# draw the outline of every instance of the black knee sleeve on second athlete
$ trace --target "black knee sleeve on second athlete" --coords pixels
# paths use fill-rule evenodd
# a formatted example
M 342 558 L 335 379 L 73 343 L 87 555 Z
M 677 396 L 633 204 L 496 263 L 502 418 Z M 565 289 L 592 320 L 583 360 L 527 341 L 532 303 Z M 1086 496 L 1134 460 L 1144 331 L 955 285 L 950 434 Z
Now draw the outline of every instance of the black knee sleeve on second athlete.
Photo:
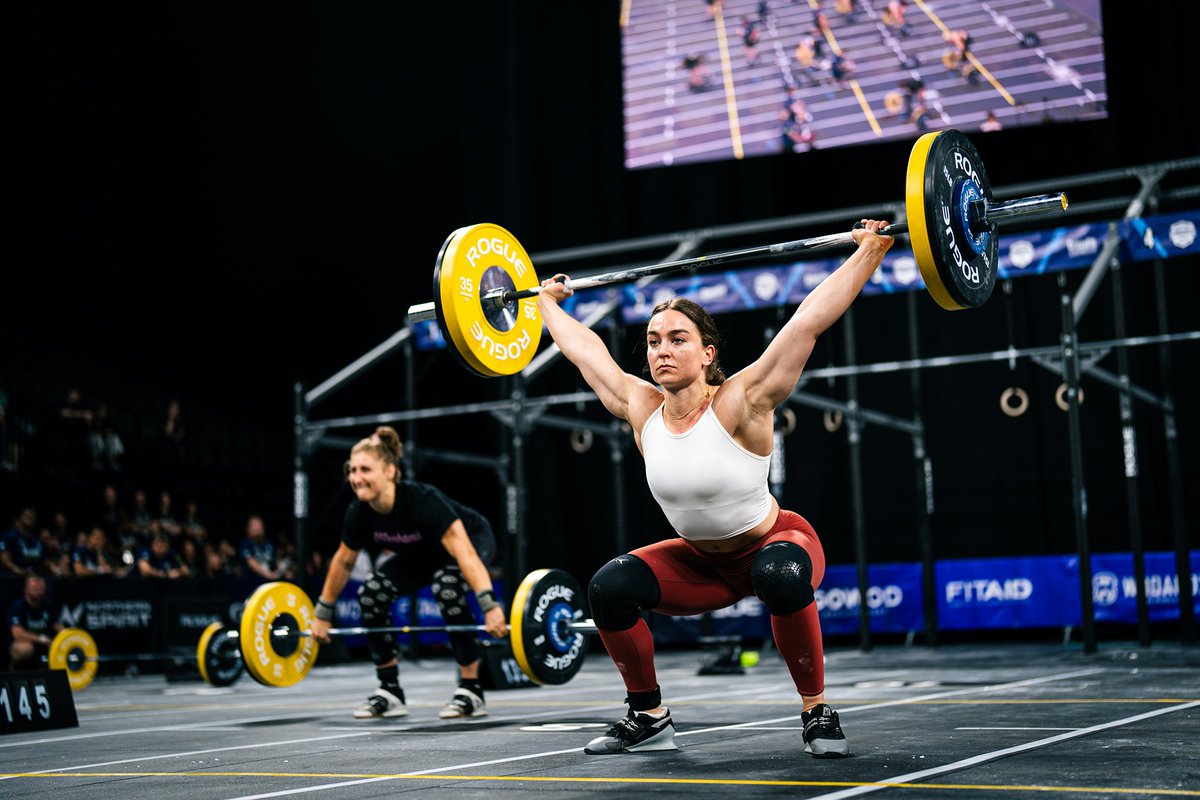
M 756 556 L 751 566 L 750 581 L 757 597 L 765 604 L 772 615 L 780 616 L 796 612 L 810 605 L 814 599 L 814 589 L 812 585 L 812 562 L 807 552 L 795 543 L 787 541 L 777 541 L 763 547 Z
M 642 611 L 658 606 L 661 592 L 656 577 L 647 563 L 635 555 L 623 555 L 612 560 L 599 569 L 589 584 L 588 595 L 594 621 L 599 629 L 615 631 L 627 630 L 636 624 Z
M 358 596 L 364 627 L 386 627 L 391 625 L 391 611 L 392 605 L 398 594 L 393 583 L 376 574 L 369 577 L 359 589 Z M 394 635 L 387 633 L 367 635 L 368 650 L 373 663 L 377 665 L 386 663 L 396 657 L 397 649 Z
M 466 600 L 466 582 L 458 568 L 440 570 L 434 574 L 431 588 L 446 625 L 474 625 L 476 621 Z M 475 633 L 449 634 L 450 645 L 457 664 L 463 666 L 471 664 L 478 660 L 482 654 L 482 648 Z

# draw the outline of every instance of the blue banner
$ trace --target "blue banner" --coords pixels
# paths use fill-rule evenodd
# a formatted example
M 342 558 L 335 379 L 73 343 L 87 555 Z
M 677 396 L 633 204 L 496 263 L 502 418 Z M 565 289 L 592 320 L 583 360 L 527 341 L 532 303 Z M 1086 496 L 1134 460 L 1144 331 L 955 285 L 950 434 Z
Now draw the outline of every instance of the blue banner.
M 1039 556 L 997 559 L 949 560 L 937 562 L 935 571 L 938 593 L 938 626 L 940 630 L 960 630 L 1067 626 L 1077 624 L 1081 618 L 1077 557 Z
M 924 620 L 921 587 L 922 570 L 920 563 L 869 564 L 867 604 L 869 610 L 871 631 L 879 633 L 902 633 L 923 628 Z M 824 635 L 858 633 L 861 597 L 857 584 L 857 567 L 850 565 L 836 565 L 827 567 L 824 578 L 815 594 Z
M 1137 624 L 1136 595 L 1137 586 L 1134 574 L 1132 553 L 1102 554 L 1092 557 L 1092 583 L 1095 620 L 1102 622 Z M 1146 552 L 1145 557 L 1145 576 L 1144 587 L 1150 622 L 1176 621 L 1180 617 L 1179 600 L 1179 588 L 1174 552 Z M 1190 562 L 1192 593 L 1196 616 L 1200 617 L 1200 551 L 1191 552 Z

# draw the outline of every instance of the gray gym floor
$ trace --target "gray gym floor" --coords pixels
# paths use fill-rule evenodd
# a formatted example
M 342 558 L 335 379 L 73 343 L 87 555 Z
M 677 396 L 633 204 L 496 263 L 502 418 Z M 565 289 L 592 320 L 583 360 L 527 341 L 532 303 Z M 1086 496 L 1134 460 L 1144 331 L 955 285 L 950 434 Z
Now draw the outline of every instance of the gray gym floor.
M 435 715 L 452 690 L 452 663 L 441 658 L 401 667 L 412 716 L 400 721 L 354 722 L 349 712 L 373 685 L 369 664 L 318 667 L 297 687 L 268 690 L 245 676 L 230 689 L 166 681 L 160 676 L 102 677 L 76 696 L 80 727 L 0 737 L 0 797 L 94 798 L 265 798 L 317 792 L 329 797 L 444 796 L 570 797 L 585 793 L 658 796 L 838 798 L 872 794 L 880 798 L 1160 797 L 1200 797 L 1200 649 L 1164 644 L 1138 650 L 1107 643 L 1095 655 L 1056 645 L 995 645 L 831 650 L 827 655 L 827 696 L 840 714 L 854 757 L 819 761 L 803 753 L 799 704 L 781 660 L 771 654 L 744 675 L 698 676 L 701 652 L 660 653 L 660 680 L 677 725 L 678 752 L 588 756 L 580 748 L 624 712 L 619 676 L 602 653 L 593 653 L 578 676 L 567 685 L 488 693 L 491 716 L 472 721 L 442 723 Z

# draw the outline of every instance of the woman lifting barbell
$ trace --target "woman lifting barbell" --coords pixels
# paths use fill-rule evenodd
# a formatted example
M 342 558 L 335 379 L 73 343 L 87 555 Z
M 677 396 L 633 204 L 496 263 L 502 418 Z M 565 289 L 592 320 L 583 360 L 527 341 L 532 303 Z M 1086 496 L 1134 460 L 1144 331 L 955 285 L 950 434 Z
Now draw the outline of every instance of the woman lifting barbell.
M 876 235 L 885 223 L 865 220 L 852 235 L 858 249 L 811 293 L 756 361 L 726 380 L 718 365 L 717 332 L 709 312 L 689 300 L 676 298 L 654 307 L 646 329 L 647 363 L 644 368 L 656 385 L 621 370 L 600 338 L 557 305 L 572 292 L 555 277 L 543 282 L 538 304 L 550 334 L 611 413 L 631 423 L 636 442 L 645 459 L 649 488 L 680 537 L 639 548 L 604 565 L 589 582 L 589 600 L 597 629 L 626 686 L 628 714 L 584 748 L 589 753 L 675 749 L 673 723 L 656 679 L 651 632 L 640 614 L 644 609 L 677 616 L 717 610 L 753 593 L 769 608 L 775 640 L 802 700 L 803 739 L 807 751 L 818 757 L 838 757 L 850 754 L 837 714 L 825 702 L 822 640 L 814 593 L 824 574 L 824 554 L 816 532 L 800 515 L 781 509 L 767 488 L 775 409 L 793 391 L 818 336 L 843 315 L 893 243 L 892 237 Z
M 332 561 L 314 612 L 312 635 L 326 644 L 336 603 L 350 576 L 360 550 L 365 550 L 373 559 L 385 550 L 394 553 L 377 567 L 358 592 L 365 627 L 389 627 L 392 604 L 397 599 L 432 583 L 433 595 L 448 626 L 474 623 L 465 593 L 466 585 L 474 592 L 484 616 L 486 631 L 497 638 L 509 632 L 504 611 L 494 594 L 487 566 L 495 552 L 495 538 L 490 525 L 481 514 L 450 498 L 432 485 L 402 479 L 400 464 L 404 452 L 396 430 L 382 425 L 370 436 L 353 445 L 346 467 L 347 479 L 356 496 L 347 509 L 341 543 Z M 359 719 L 406 717 L 405 696 L 400 686 L 395 637 L 390 633 L 368 634 L 367 645 L 381 685 L 353 713 Z M 479 676 L 481 648 L 475 633 L 451 633 L 448 638 L 460 671 L 459 685 L 439 715 L 443 719 L 486 716 L 487 711 Z

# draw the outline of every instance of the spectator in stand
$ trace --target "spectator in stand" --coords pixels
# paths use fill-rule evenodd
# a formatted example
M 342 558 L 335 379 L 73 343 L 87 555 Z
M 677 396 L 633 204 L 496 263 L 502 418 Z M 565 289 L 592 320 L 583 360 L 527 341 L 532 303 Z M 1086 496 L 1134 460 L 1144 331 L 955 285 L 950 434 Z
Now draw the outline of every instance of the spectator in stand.
M 85 544 L 74 549 L 71 557 L 73 574 L 77 577 L 91 577 L 108 576 L 123 577 L 129 572 L 129 566 L 121 563 L 109 549 L 108 539 L 102 527 L 96 526 L 89 533 Z
M 186 513 L 180 523 L 184 535 L 196 542 L 202 548 L 207 541 L 208 536 L 206 527 L 200 519 L 198 513 L 198 503 L 194 500 L 189 500 L 186 506 Z
M 155 520 L 160 531 L 168 535 L 173 542 L 182 534 L 182 527 L 172 512 L 172 499 L 169 491 L 162 491 L 160 495 L 159 510 Z
M 165 464 L 174 465 L 182 465 L 184 458 L 184 444 L 187 434 L 182 415 L 181 404 L 177 399 L 173 399 L 168 403 L 166 419 L 162 428 L 163 458 Z
M 61 628 L 61 624 L 54 621 L 54 610 L 45 599 L 46 587 L 44 577 L 30 574 L 25 577 L 23 595 L 10 605 L 7 615 L 12 641 L 10 648 L 10 664 L 12 669 L 29 669 L 41 667 L 40 658 L 47 655 L 52 638 Z
M 236 577 L 237 573 L 233 565 L 227 557 L 223 549 L 224 542 L 214 543 L 210 542 L 203 547 L 204 563 L 202 573 L 205 577 L 213 579 L 230 579 Z
M 855 63 L 846 56 L 844 52 L 834 54 L 831 64 L 830 69 L 833 80 L 839 89 L 845 89 L 845 82 L 854 78 Z
M 158 531 L 153 534 L 150 545 L 142 549 L 138 556 L 137 565 L 139 574 L 145 578 L 159 578 L 176 579 L 186 577 L 190 574 L 171 547 L 169 537 L 164 533 Z
M 835 6 L 838 13 L 842 14 L 845 24 L 849 25 L 855 23 L 858 11 L 857 0 L 837 0 Z
M 815 85 L 820 82 L 817 75 L 818 69 L 817 61 L 819 57 L 819 48 L 817 40 L 812 36 L 808 36 L 800 41 L 795 52 L 795 57 L 799 74 L 796 79 L 803 79 L 810 85 Z
M 69 548 L 73 537 L 61 538 L 49 527 L 41 527 L 38 535 L 43 547 L 43 557 L 42 562 L 44 567 L 41 571 L 44 575 L 57 578 L 70 575 L 70 561 Z M 57 515 L 61 517 L 61 512 Z
M 112 484 L 104 485 L 102 500 L 99 510 L 95 514 L 96 524 L 103 529 L 109 541 L 117 541 L 121 535 L 125 516 L 120 508 L 117 490 Z
M 123 546 L 131 545 L 135 548 L 148 542 L 153 521 L 153 517 L 148 508 L 146 495 L 144 491 L 139 489 L 134 492 L 132 510 L 125 522 L 123 533 Z
M 685 57 L 682 62 L 682 66 L 688 73 L 688 84 L 691 91 L 701 91 L 707 86 L 710 76 L 704 53 L 694 53 Z
M 123 441 L 115 429 L 108 413 L 107 405 L 102 403 L 98 407 L 92 422 L 89 437 L 89 448 L 92 469 L 98 472 L 119 473 L 122 469 L 121 460 L 125 451 Z
M 1002 130 L 1003 126 L 997 117 L 994 111 L 989 110 L 985 119 L 980 126 L 980 132 L 993 132 Z
M 909 0 L 889 0 L 882 15 L 882 22 L 889 28 L 894 30 L 902 36 L 907 36 L 909 32 L 909 27 L 905 17 L 906 10 Z
M 279 580 L 281 575 L 276 566 L 276 547 L 267 538 L 263 519 L 257 515 L 251 515 L 247 520 L 244 538 L 239 547 L 239 552 L 243 581 L 249 590 L 265 582 Z
M 723 0 L 704 0 L 707 9 L 708 19 L 713 20 L 721 10 Z
M 783 152 L 801 152 L 815 146 L 814 141 L 815 137 L 810 127 L 813 117 L 806 107 L 806 103 L 800 96 L 800 92 L 798 87 L 793 86 L 788 89 L 788 94 L 779 115 L 783 126 Z
M 743 16 L 740 31 L 742 37 L 747 65 L 752 66 L 756 63 L 758 56 L 757 45 L 761 37 L 761 27 L 762 23 L 758 20 L 752 19 L 748 16 Z
M 179 562 L 186 568 L 188 575 L 200 575 L 204 566 L 204 560 L 200 550 L 197 546 L 195 541 L 188 537 L 180 537 L 179 542 Z
M 14 521 L 13 526 L 0 540 L 0 569 L 6 572 L 21 575 L 40 574 L 44 569 L 43 561 L 45 556 L 44 545 L 36 532 L 37 516 L 35 511 L 31 506 L 22 509 Z

